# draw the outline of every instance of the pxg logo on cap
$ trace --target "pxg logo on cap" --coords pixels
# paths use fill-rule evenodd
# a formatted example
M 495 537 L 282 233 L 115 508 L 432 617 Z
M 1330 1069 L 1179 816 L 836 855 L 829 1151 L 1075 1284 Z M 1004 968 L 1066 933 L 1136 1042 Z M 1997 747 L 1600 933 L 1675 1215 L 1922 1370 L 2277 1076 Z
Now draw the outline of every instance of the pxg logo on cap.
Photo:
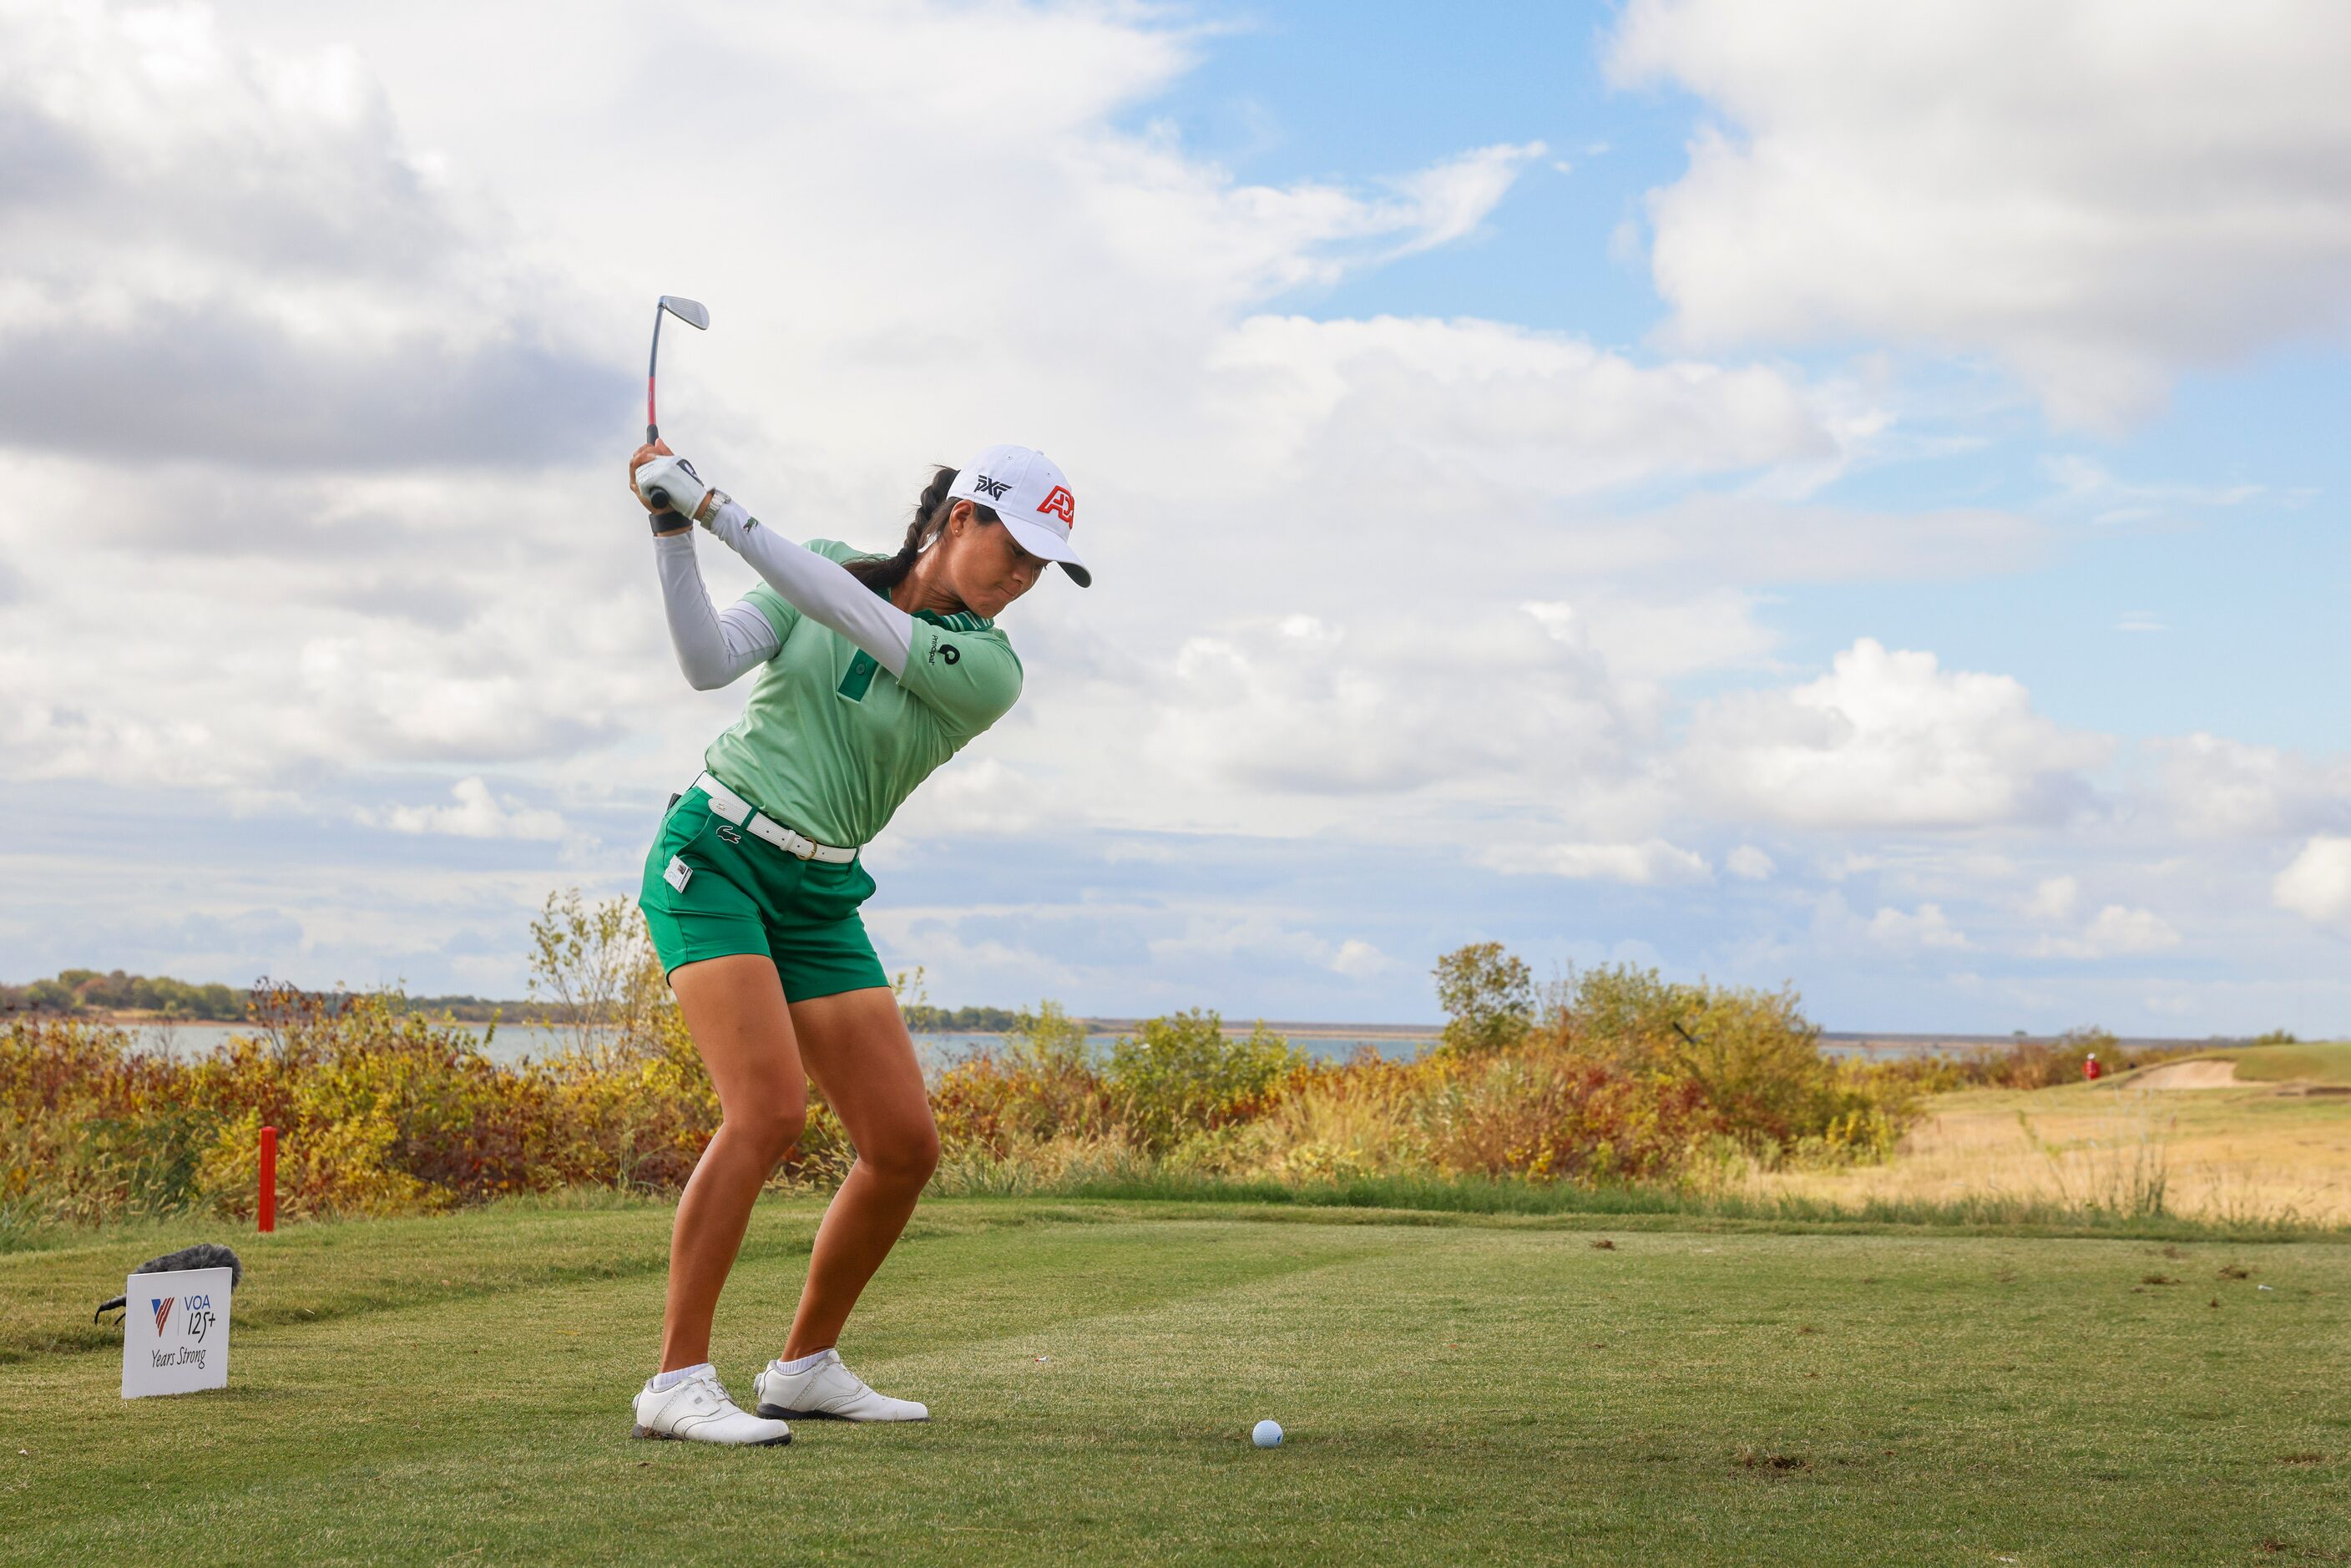
M 984 450 L 960 469 L 948 493 L 949 498 L 967 500 L 994 510 L 1019 545 L 1029 553 L 1060 563 L 1069 576 L 1081 586 L 1091 585 L 1091 573 L 1069 544 L 1076 512 L 1075 497 L 1062 472 L 1039 450 L 1000 444 Z

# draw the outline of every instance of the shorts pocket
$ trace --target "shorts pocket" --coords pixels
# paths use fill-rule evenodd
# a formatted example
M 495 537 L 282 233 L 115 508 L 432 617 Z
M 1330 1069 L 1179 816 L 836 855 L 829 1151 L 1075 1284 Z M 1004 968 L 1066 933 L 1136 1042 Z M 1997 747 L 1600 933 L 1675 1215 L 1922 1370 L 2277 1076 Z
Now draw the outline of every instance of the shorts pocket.
M 677 908 L 685 904 L 688 886 L 698 892 L 705 876 L 725 874 L 713 870 L 710 858 L 701 850 L 701 842 L 710 825 L 711 817 L 698 797 L 689 797 L 670 807 L 648 852 L 641 885 L 640 902 L 656 907 Z M 682 865 L 690 874 L 684 878 L 687 888 L 678 886 L 678 879 L 671 874 L 673 865 Z
M 811 861 L 795 881 L 790 895 L 778 912 L 794 925 L 810 926 L 828 925 L 854 917 L 875 886 L 858 861 L 838 868 Z

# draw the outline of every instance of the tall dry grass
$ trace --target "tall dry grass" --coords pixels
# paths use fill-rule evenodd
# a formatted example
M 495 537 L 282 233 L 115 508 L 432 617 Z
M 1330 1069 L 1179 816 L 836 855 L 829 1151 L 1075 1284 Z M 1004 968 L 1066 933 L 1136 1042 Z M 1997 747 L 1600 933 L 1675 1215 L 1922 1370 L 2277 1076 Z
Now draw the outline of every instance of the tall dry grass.
M 2074 1085 L 2026 1092 L 1966 1092 L 1941 1098 L 1907 1132 L 1893 1159 L 1875 1166 L 1740 1171 L 1728 1186 L 1755 1201 L 1797 1200 L 1854 1209 L 1874 1205 L 1949 1206 L 1975 1203 L 2041 1208 L 2090 1221 L 2158 1214 L 2228 1228 L 2334 1228 L 2351 1224 L 2351 1145 L 2335 1103 L 2297 1101 L 2258 1087 L 2175 1092 L 2141 1091 L 2125 1085 Z

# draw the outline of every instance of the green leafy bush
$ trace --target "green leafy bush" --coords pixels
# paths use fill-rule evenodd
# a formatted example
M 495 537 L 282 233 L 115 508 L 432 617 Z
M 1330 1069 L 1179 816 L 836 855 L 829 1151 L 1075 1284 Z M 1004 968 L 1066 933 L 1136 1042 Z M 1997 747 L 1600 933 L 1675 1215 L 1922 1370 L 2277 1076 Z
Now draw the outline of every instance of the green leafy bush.
M 1458 1052 L 1480 1052 L 1508 1050 L 1525 1040 L 1534 1021 L 1534 998 L 1531 973 L 1527 965 L 1496 941 L 1468 945 L 1440 957 L 1435 970 L 1439 1003 L 1447 1019 L 1442 1037 L 1443 1049 Z
M 1245 1038 L 1228 1038 L 1217 1013 L 1196 1009 L 1143 1021 L 1134 1036 L 1116 1039 L 1102 1080 L 1121 1123 L 1136 1143 L 1148 1149 L 1165 1152 L 1188 1137 L 1254 1117 L 1269 1105 L 1288 1080 L 1306 1069 L 1308 1062 L 1281 1038 L 1259 1026 Z

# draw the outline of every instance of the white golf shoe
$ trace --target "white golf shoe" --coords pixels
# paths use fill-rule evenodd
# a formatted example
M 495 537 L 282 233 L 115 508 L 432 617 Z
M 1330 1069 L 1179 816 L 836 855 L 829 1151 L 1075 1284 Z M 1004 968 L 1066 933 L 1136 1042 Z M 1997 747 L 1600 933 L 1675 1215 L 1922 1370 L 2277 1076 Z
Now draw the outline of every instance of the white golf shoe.
M 927 1421 L 929 1413 L 925 1404 L 880 1396 L 844 1366 L 836 1350 L 827 1349 L 814 1366 L 801 1372 L 787 1372 L 780 1362 L 772 1362 L 755 1377 L 756 1409 L 759 1416 L 828 1419 L 865 1422 Z
M 634 1437 L 693 1441 L 737 1446 L 779 1446 L 790 1443 L 789 1427 L 782 1420 L 747 1414 L 733 1402 L 714 1373 L 706 1370 L 685 1378 L 665 1390 L 655 1391 L 650 1380 L 634 1398 Z

